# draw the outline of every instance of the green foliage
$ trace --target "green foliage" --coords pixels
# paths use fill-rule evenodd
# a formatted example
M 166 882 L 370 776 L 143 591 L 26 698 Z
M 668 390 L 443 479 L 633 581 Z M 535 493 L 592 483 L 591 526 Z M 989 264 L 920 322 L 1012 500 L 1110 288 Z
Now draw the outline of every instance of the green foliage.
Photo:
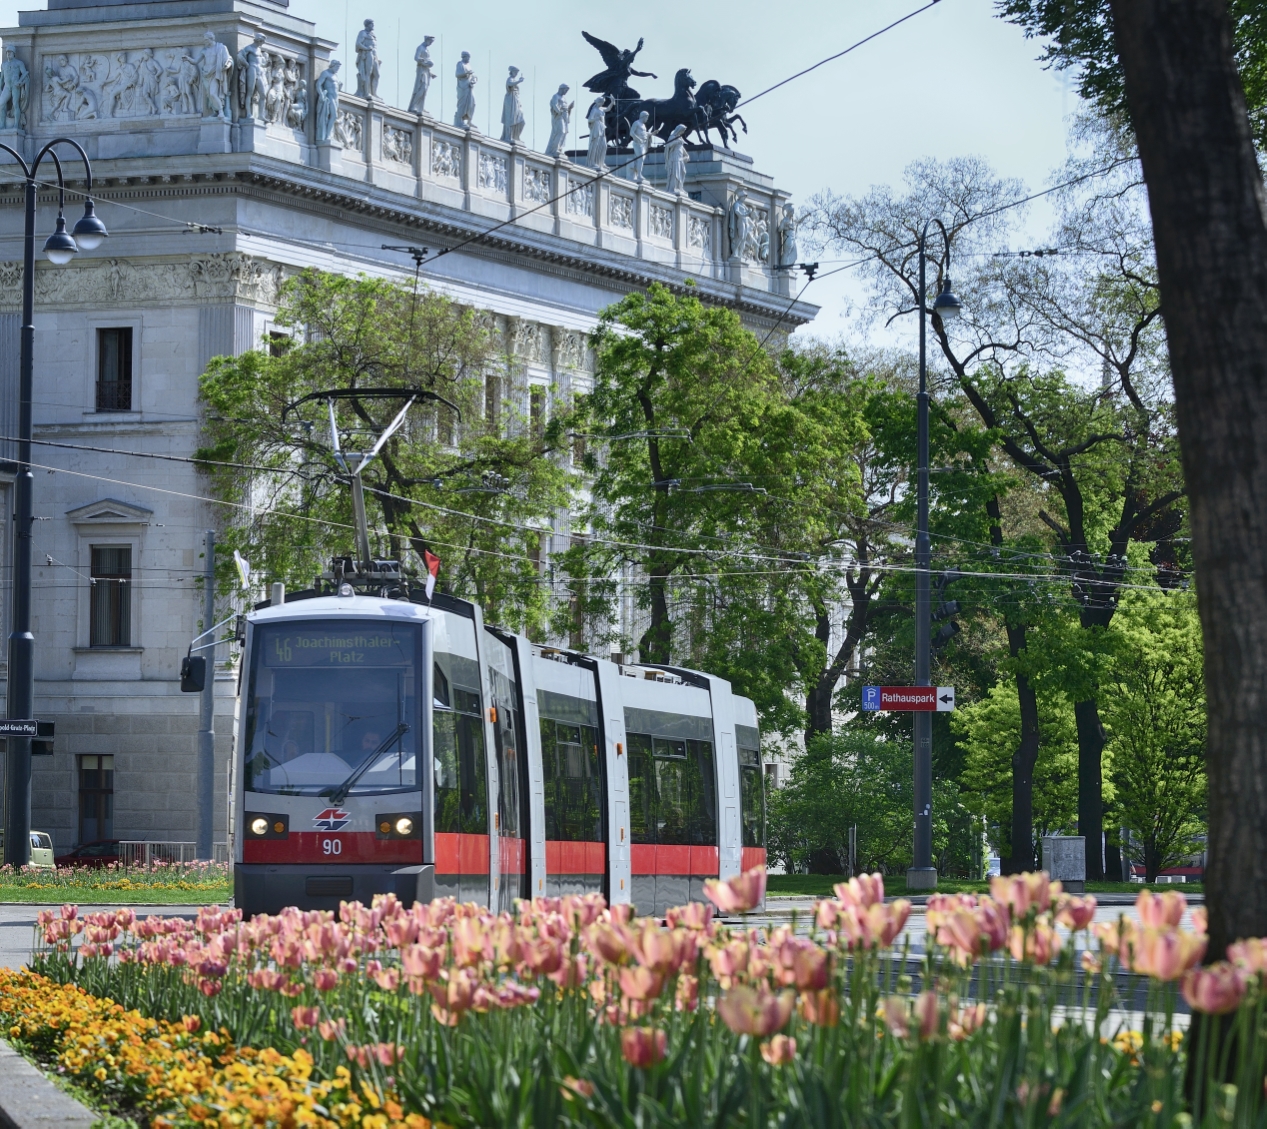
M 1206 731 L 1202 639 L 1195 598 L 1190 592 L 1131 592 L 1126 594 L 1114 623 L 1115 657 L 1103 701 L 1119 818 L 1142 851 L 1147 880 L 1152 882 L 1160 870 L 1175 865 L 1199 848 L 1197 836 L 1203 831 L 1206 794 L 1204 751 Z
M 1107 114 L 1126 114 L 1124 82 L 1114 38 L 1109 0 L 997 0 L 1002 17 L 1023 27 L 1027 37 L 1041 37 L 1046 40 L 1042 57 L 1047 64 L 1061 70 L 1071 68 L 1078 70 L 1080 94 Z M 1229 9 L 1233 20 L 1235 57 L 1255 135 L 1260 147 L 1267 141 L 1267 4 L 1262 0 L 1230 0 Z
M 846 871 L 850 829 L 857 825 L 857 868 L 864 872 L 902 873 L 910 863 L 913 800 L 912 781 L 912 746 L 910 740 L 892 740 L 852 725 L 817 737 L 793 765 L 787 784 L 770 794 L 767 838 L 771 861 L 781 863 L 787 870 L 804 872 L 814 860 L 827 860 L 834 873 Z M 943 851 L 950 832 L 949 817 L 956 807 L 954 788 L 937 781 L 934 788 L 934 851 Z
M 1011 838 L 1012 800 L 1012 759 L 1021 739 L 1020 709 L 1015 679 L 1005 678 L 993 686 L 985 698 L 955 711 L 951 725 L 965 751 L 965 767 L 959 782 L 969 809 L 987 819 L 992 841 L 1002 857 L 1013 857 Z M 1036 843 L 1045 834 L 1067 832 L 1075 826 L 1077 809 L 1077 739 L 1072 704 L 1060 694 L 1039 698 L 1040 748 L 1033 779 L 1033 824 Z
M 318 401 L 286 414 L 286 406 L 313 392 L 334 389 L 396 389 L 436 393 L 459 409 L 422 401 L 364 474 L 374 553 L 411 564 L 428 548 L 443 560 L 440 588 L 481 602 L 490 621 L 540 631 L 549 611 L 548 594 L 534 563 L 553 514 L 570 500 L 571 471 L 560 440 L 567 423 L 562 416 L 535 430 L 526 419 L 523 374 L 505 354 L 489 320 L 439 294 L 382 281 L 306 271 L 284 285 L 276 324 L 295 333 L 291 347 L 213 359 L 201 381 L 201 396 L 208 412 L 203 446 L 199 453 L 215 492 L 238 516 L 226 532 L 224 561 L 238 548 L 261 577 L 307 588 L 332 556 L 354 553 L 347 479 L 332 456 L 326 402 Z M 336 417 L 344 450 L 366 451 L 405 403 L 403 398 L 339 400 Z

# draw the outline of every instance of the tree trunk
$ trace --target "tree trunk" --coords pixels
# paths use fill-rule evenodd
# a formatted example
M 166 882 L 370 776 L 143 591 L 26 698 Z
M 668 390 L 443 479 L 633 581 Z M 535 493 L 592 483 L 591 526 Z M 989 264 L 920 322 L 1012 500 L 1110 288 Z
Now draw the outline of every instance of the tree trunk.
M 1085 839 L 1086 876 L 1088 880 L 1098 881 L 1103 879 L 1103 816 L 1101 767 L 1103 748 L 1106 742 L 1095 698 L 1076 703 L 1074 709 L 1079 748 L 1078 777 L 1078 831 Z
M 1233 939 L 1267 934 L 1267 457 L 1267 206 L 1233 54 L 1232 27 L 1224 0 L 1112 0 L 1116 37 L 1149 197 L 1185 473 L 1203 640 L 1208 719 L 1207 745 L 1209 852 L 1206 888 L 1210 935 L 1208 959 L 1218 959 Z
M 1020 741 L 1012 759 L 1013 777 L 1012 790 L 1011 850 L 1008 873 L 1018 873 L 1034 869 L 1033 830 L 1033 775 L 1040 747 L 1040 740 L 1036 694 L 1027 677 L 1019 671 L 1015 676 L 1020 710 L 1021 730 Z M 1026 627 L 1006 625 L 1010 652 L 1014 658 L 1026 647 Z
M 667 665 L 670 661 L 672 629 L 667 600 L 667 574 L 660 572 L 652 571 L 649 578 L 649 588 L 651 619 L 648 627 L 639 640 L 639 656 L 641 662 Z
M 832 732 L 832 703 L 837 679 L 829 654 L 827 668 L 819 673 L 806 695 L 806 726 L 804 735 L 806 746 L 817 735 Z M 826 607 L 818 605 L 815 609 L 815 636 L 827 653 L 830 645 L 830 619 Z

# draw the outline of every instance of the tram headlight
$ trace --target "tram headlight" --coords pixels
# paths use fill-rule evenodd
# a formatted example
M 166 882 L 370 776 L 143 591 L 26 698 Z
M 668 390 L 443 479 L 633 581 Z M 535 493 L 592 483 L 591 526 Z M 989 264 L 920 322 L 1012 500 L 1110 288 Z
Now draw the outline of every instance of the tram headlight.
M 377 839 L 384 840 L 419 839 L 422 820 L 422 812 L 380 812 L 375 815 L 374 827 Z
M 397 834 L 403 837 L 411 835 L 413 831 L 414 825 L 413 820 L 406 816 L 402 816 L 395 822 L 395 830 Z
M 263 818 L 257 818 L 252 821 L 250 826 L 253 834 L 257 836 L 264 836 L 268 831 L 268 821 Z
M 243 826 L 248 839 L 287 839 L 289 834 L 289 817 L 283 813 L 264 813 L 247 811 L 244 816 Z

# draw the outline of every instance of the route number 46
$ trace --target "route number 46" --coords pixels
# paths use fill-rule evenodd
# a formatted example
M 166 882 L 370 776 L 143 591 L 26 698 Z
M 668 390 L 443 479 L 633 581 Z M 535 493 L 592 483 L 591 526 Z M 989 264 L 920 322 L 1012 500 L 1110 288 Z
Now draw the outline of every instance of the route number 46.
M 322 846 L 323 854 L 328 856 L 341 854 L 343 845 L 341 839 L 322 839 Z

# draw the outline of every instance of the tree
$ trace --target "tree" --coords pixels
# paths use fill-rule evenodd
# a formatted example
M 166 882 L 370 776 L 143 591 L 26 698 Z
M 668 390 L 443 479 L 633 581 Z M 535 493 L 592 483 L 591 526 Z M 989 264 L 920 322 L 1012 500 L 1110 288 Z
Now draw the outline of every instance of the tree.
M 767 837 L 772 861 L 780 862 L 793 872 L 815 869 L 825 873 L 847 873 L 850 831 L 856 827 L 856 870 L 902 873 L 910 863 L 913 769 L 911 740 L 893 740 L 862 727 L 849 726 L 817 736 L 793 765 L 787 785 L 770 794 Z M 956 808 L 955 788 L 939 781 L 934 788 L 934 850 L 941 853 L 952 831 L 949 816 Z M 827 866 L 811 867 L 812 859 L 827 860 Z
M 1029 792 L 1029 842 L 1015 841 L 1014 803 L 1015 751 L 1023 740 L 1026 719 L 1015 680 L 1001 680 L 984 699 L 957 710 L 951 723 L 966 751 L 965 766 L 959 782 L 969 808 L 999 828 L 999 850 L 1018 870 L 1026 858 L 1031 869 L 1043 835 L 1067 832 L 1073 826 L 1077 810 L 1077 734 L 1072 705 L 1059 693 L 1039 701 L 1035 695 L 1038 731 Z
M 1069 267 L 1045 258 L 995 258 L 991 253 L 1008 234 L 1012 203 L 1023 195 L 1019 184 L 998 179 L 980 161 L 918 162 L 907 171 L 908 194 L 900 198 L 881 188 L 858 200 L 825 196 L 816 200 L 812 226 L 824 241 L 867 256 L 871 282 L 889 319 L 913 312 L 918 293 L 916 243 L 925 218 L 939 215 L 947 227 L 958 266 L 956 286 L 966 309 L 953 341 L 946 325 L 929 311 L 935 341 L 955 381 L 1010 463 L 1042 485 L 1053 502 L 1042 514 L 1053 535 L 1086 631 L 1103 631 L 1112 619 L 1131 541 L 1150 539 L 1182 496 L 1162 351 L 1155 345 L 1160 329 L 1155 281 L 1150 274 L 1150 252 L 1128 210 L 1065 196 L 1059 238 L 1080 255 Z M 1075 704 L 1079 734 L 1079 830 L 1094 844 L 1102 833 L 1102 757 L 1104 738 L 1095 686 L 1086 682 Z M 1068 378 L 1066 365 L 1097 373 L 1099 388 Z M 1089 876 L 1100 878 L 1100 851 L 1090 851 Z
M 1206 783 L 1203 758 L 1206 726 L 1200 629 L 1195 600 L 1189 592 L 1130 592 L 1125 595 L 1114 627 L 1114 655 L 1105 687 L 1106 718 L 1116 794 L 1115 811 L 1142 848 L 1147 881 L 1154 881 L 1158 872 L 1194 853 L 1204 824 Z
M 1114 35 L 1110 0 L 1004 0 L 999 4 L 1004 18 L 1023 27 L 1027 37 L 1040 36 L 1047 40 L 1042 58 L 1057 69 L 1078 69 L 1079 92 L 1110 116 L 1127 110 L 1126 87 Z M 1261 148 L 1267 146 L 1267 4 L 1262 0 L 1233 0 L 1229 7 L 1233 26 L 1232 38 L 1235 64 L 1242 84 L 1254 139 Z
M 309 393 L 333 389 L 401 389 L 401 399 L 354 398 L 336 401 L 335 417 L 345 450 L 367 450 L 413 391 L 435 392 L 459 408 L 460 418 L 443 405 L 421 402 L 364 473 L 372 541 L 380 555 L 409 562 L 430 548 L 442 558 L 441 589 L 481 602 L 489 619 L 539 631 L 550 611 L 550 598 L 532 560 L 553 514 L 569 501 L 571 476 L 560 455 L 562 417 L 536 434 L 526 424 L 517 396 L 515 369 L 488 320 L 441 295 L 379 280 L 355 279 L 308 271 L 285 283 L 276 322 L 296 335 L 275 354 L 259 350 L 213 360 L 202 379 L 201 395 L 208 412 L 200 458 L 217 495 L 242 515 L 226 532 L 227 547 L 240 549 L 259 575 L 307 588 L 332 557 L 353 552 L 350 499 L 345 472 L 332 455 L 327 404 L 320 400 L 287 413 L 286 407 Z
M 1267 933 L 1267 646 L 1267 518 L 1259 501 L 1267 496 L 1267 463 L 1260 454 L 1267 429 L 1267 311 L 1260 297 L 1267 291 L 1267 222 L 1263 210 L 1263 184 L 1235 62 L 1232 23 L 1222 0 L 1188 0 L 1184 3 L 1115 0 L 1112 6 L 1116 41 L 1149 197 L 1173 378 L 1176 412 L 1190 502 L 1190 521 L 1203 635 L 1208 727 L 1206 760 L 1210 833 L 1207 875 L 1211 957 L 1219 958 L 1231 940 Z

